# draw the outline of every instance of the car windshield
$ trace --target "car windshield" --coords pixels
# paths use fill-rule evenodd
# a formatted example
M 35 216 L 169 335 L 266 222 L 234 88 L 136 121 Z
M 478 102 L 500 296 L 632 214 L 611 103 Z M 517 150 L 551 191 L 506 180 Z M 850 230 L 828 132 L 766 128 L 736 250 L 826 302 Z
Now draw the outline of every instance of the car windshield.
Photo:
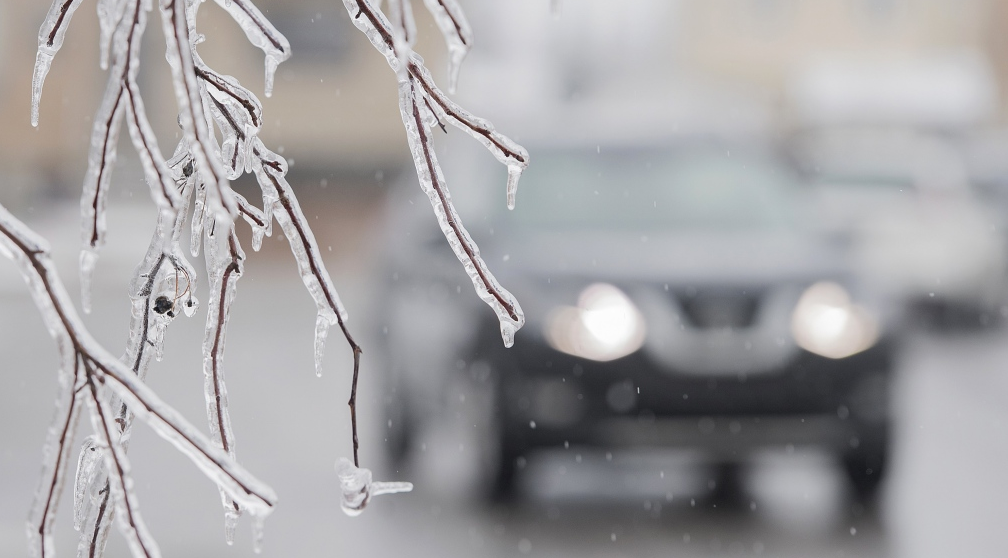
M 785 228 L 793 223 L 795 182 L 789 170 L 767 156 L 723 150 L 634 150 L 612 151 L 595 148 L 585 151 L 536 152 L 536 160 L 523 177 L 519 193 L 520 203 L 514 219 L 526 226 L 540 228 L 583 228 L 701 230 L 745 230 Z

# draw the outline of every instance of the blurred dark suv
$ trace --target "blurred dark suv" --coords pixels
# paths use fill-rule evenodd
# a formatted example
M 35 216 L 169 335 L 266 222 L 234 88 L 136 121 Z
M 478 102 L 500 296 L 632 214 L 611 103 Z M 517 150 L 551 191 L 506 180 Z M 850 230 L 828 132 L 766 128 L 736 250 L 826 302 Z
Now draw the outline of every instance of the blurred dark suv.
M 819 236 L 807 220 L 813 200 L 771 150 L 697 141 L 667 145 L 630 145 L 534 150 L 535 160 L 521 183 L 518 208 L 511 212 L 474 203 L 461 213 L 498 278 L 520 300 L 528 321 L 509 350 L 502 346 L 495 316 L 476 297 L 429 214 L 410 227 L 414 211 L 431 212 L 420 189 L 393 197 L 394 227 L 399 226 L 389 274 L 392 290 L 383 315 L 388 355 L 393 455 L 405 459 L 426 419 L 443 409 L 446 382 L 465 371 L 491 394 L 488 407 L 492 487 L 496 495 L 509 495 L 522 457 L 538 449 L 561 446 L 696 448 L 718 463 L 742 462 L 754 449 L 813 445 L 837 454 L 859 494 L 870 497 L 882 480 L 889 443 L 889 388 L 894 349 L 889 302 L 881 298 L 851 269 L 844 245 Z M 498 176 L 473 162 L 448 177 L 488 187 Z

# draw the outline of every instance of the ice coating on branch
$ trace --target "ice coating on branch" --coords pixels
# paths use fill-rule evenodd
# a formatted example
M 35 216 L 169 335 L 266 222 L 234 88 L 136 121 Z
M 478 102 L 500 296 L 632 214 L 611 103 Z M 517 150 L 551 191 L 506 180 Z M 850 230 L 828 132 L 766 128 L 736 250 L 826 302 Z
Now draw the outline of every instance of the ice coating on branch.
M 397 62 L 395 66 L 399 80 L 407 79 L 408 73 L 408 62 L 413 53 L 412 47 L 414 43 L 416 34 L 416 26 L 413 18 L 410 0 L 388 0 L 388 17 L 390 21 L 393 39 L 392 43 Z
M 332 324 L 340 320 L 345 322 L 347 318 L 346 311 L 325 268 L 317 243 L 297 200 L 285 177 L 287 165 L 284 159 L 266 148 L 256 137 L 253 141 L 252 154 L 253 168 L 258 182 L 263 191 L 264 201 L 267 207 L 276 204 L 273 214 L 288 240 L 298 266 L 299 272 L 306 287 L 316 304 L 320 316 L 327 316 Z
M 429 101 L 426 105 L 433 107 L 440 119 L 445 119 L 455 127 L 465 132 L 478 141 L 488 149 L 500 163 L 510 166 L 515 165 L 525 168 L 529 161 L 529 154 L 524 148 L 506 136 L 496 131 L 494 126 L 490 121 L 473 115 L 455 103 L 436 87 L 429 72 L 422 64 L 422 60 L 413 59 L 411 71 L 423 92 L 424 97 Z
M 113 32 L 118 25 L 123 13 L 124 8 L 126 4 L 126 0 L 98 0 L 96 5 L 98 15 L 100 35 L 99 41 L 100 57 L 100 66 L 102 70 L 107 70 L 109 63 L 109 53 Z
M 332 313 L 322 313 L 320 312 L 317 317 L 314 341 L 314 353 L 316 376 L 322 377 L 322 365 L 324 353 L 324 349 L 330 326 L 333 322 L 330 317 Z
M 93 276 L 97 261 L 98 255 L 96 251 L 90 248 L 84 248 L 81 252 L 79 258 L 81 297 L 81 306 L 84 313 L 90 313 L 92 308 L 91 299 Z
M 217 73 L 208 67 L 197 57 L 196 66 L 201 78 L 201 92 L 214 122 L 222 134 L 221 155 L 230 179 L 235 179 L 243 174 L 248 166 L 247 160 L 251 138 L 257 135 L 262 123 L 262 111 L 261 104 L 255 95 L 240 85 L 235 78 Z
M 279 32 L 263 15 L 257 7 L 249 0 L 216 0 L 219 5 L 224 8 L 239 25 L 245 34 L 250 43 L 262 50 L 265 55 L 265 96 L 270 97 L 272 93 L 275 72 L 279 64 L 289 58 L 291 54 L 290 44 L 284 35 Z
M 346 514 L 352 517 L 359 516 L 370 502 L 373 497 L 381 495 L 410 492 L 413 488 L 412 482 L 388 482 L 372 481 L 372 472 L 366 468 L 358 468 L 348 458 L 342 457 L 335 464 L 336 471 L 341 485 L 341 507 Z
M 189 315 L 195 312 L 198 302 L 192 294 L 195 290 L 195 269 L 181 256 L 178 244 L 184 222 L 184 213 L 164 208 L 159 213 L 157 225 L 143 260 L 136 268 L 130 287 L 131 307 L 130 333 L 123 361 L 131 367 L 130 372 L 141 379 L 146 376 L 152 357 L 159 360 L 166 327 L 180 311 Z M 85 555 L 101 550 L 109 532 L 114 510 L 102 511 L 100 504 L 83 515 L 79 551 Z M 108 497 L 108 474 L 102 463 L 87 476 L 78 478 L 76 491 L 100 496 L 107 505 Z M 131 410 L 119 399 L 112 399 L 110 408 L 117 409 L 116 430 L 124 447 L 128 444 L 133 418 Z M 187 207 L 193 188 L 187 180 L 183 184 L 182 205 Z M 172 166 L 182 164 L 184 159 L 177 150 L 171 161 Z M 186 176 L 180 171 L 178 176 Z
M 456 0 L 424 0 L 425 5 L 433 16 L 438 27 L 444 36 L 449 55 L 448 66 L 449 85 L 448 89 L 450 93 L 455 94 L 457 87 L 458 77 L 462 62 L 467 55 L 473 42 L 473 33 L 468 21 Z
M 80 5 L 81 0 L 54 0 L 39 31 L 38 40 L 38 48 L 32 82 L 32 97 L 31 118 L 32 126 L 37 126 L 39 119 L 39 105 L 44 81 L 51 66 L 53 59 L 62 46 L 64 41 L 66 32 L 73 14 Z
M 479 297 L 493 309 L 501 324 L 502 341 L 509 347 L 513 344 L 513 333 L 524 324 L 524 315 L 516 299 L 498 283 L 480 256 L 478 247 L 464 227 L 454 207 L 443 175 L 431 142 L 431 130 L 424 115 L 426 109 L 419 103 L 415 80 L 400 83 L 400 109 L 421 187 L 430 200 L 441 229 L 452 249 L 468 274 Z
M 237 213 L 237 205 L 217 152 L 217 147 L 207 120 L 210 116 L 203 103 L 191 43 L 190 17 L 185 12 L 186 1 L 182 0 L 173 0 L 159 2 L 163 30 L 167 44 L 166 57 L 172 72 L 174 90 L 179 110 L 179 122 L 183 130 L 183 136 L 188 145 L 197 170 L 207 190 L 206 201 L 211 213 L 229 222 Z
M 207 233 L 204 240 L 206 245 L 205 251 L 208 270 L 210 292 L 207 318 L 203 343 L 204 394 L 208 421 L 212 441 L 231 457 L 235 458 L 234 436 L 230 422 L 227 391 L 224 379 L 223 361 L 227 328 L 230 318 L 230 310 L 236 295 L 237 282 L 243 272 L 244 256 L 232 226 L 225 234 L 222 230 L 216 235 Z M 225 539 L 233 543 L 234 529 L 242 510 L 222 488 L 221 495 L 225 519 Z
M 110 80 L 102 104 L 97 113 L 92 131 L 91 142 L 81 199 L 81 234 L 84 251 L 91 251 L 90 255 L 86 256 L 82 253 L 80 261 L 82 274 L 86 263 L 92 271 L 98 253 L 105 244 L 106 228 L 106 203 L 112 172 L 117 156 L 117 146 L 121 121 L 125 112 L 123 83 Z M 82 288 L 91 281 L 82 277 Z
M 87 399 L 104 461 L 100 460 L 93 467 L 85 460 L 80 486 L 82 495 L 98 495 L 102 505 L 89 507 L 89 513 L 109 507 L 102 517 L 106 519 L 116 515 L 134 553 L 156 557 L 157 551 L 145 531 L 137 510 L 124 449 L 118 442 L 128 440 L 129 426 L 121 426 L 122 415 L 113 415 L 106 401 L 121 401 L 142 420 L 194 461 L 205 474 L 224 488 L 233 499 L 253 514 L 266 515 L 272 508 L 276 495 L 236 464 L 172 409 L 153 394 L 137 377 L 138 369 L 131 370 L 98 345 L 87 332 L 55 271 L 45 242 L 12 216 L 0 204 L 0 253 L 12 258 L 24 276 L 49 332 L 57 342 L 61 391 L 57 413 L 44 454 L 43 475 L 31 518 L 33 552 L 51 554 L 49 527 L 55 513 L 65 468 L 67 452 L 74 435 L 75 411 L 80 408 L 77 397 Z M 193 274 L 192 267 L 178 256 L 177 244 L 182 218 L 168 219 L 172 233 L 166 235 L 162 217 L 173 213 L 162 210 L 159 217 L 159 230 L 151 244 L 151 252 L 160 261 L 170 260 L 172 269 L 180 274 L 165 282 L 181 288 Z M 100 555 L 108 529 L 98 527 L 82 552 L 85 556 Z M 189 293 L 174 291 L 176 304 L 196 303 Z M 172 257 L 165 254 L 166 238 L 172 240 Z M 95 519 L 84 520 L 88 525 L 102 527 L 94 512 Z M 79 526 L 84 513 L 76 513 L 75 521 Z M 110 472 L 107 477 L 99 473 L 99 469 Z
M 95 436 L 91 435 L 85 438 L 80 450 L 74 484 L 74 528 L 79 532 L 82 528 L 86 518 L 91 512 L 94 505 L 101 499 L 102 495 L 89 489 L 94 486 L 88 482 L 94 476 L 97 468 L 104 459 L 104 451 Z
M 464 227 L 451 201 L 442 172 L 433 148 L 431 124 L 444 118 L 479 141 L 502 163 L 509 167 L 508 200 L 513 204 L 518 176 L 530 159 L 526 150 L 508 138 L 496 132 L 492 124 L 467 112 L 449 99 L 435 84 L 421 57 L 414 53 L 410 55 L 407 71 L 403 72 L 395 37 L 399 33 L 379 9 L 364 0 L 343 0 L 353 22 L 385 58 L 399 78 L 400 110 L 420 184 L 430 200 L 444 235 L 469 276 L 479 297 L 492 308 L 500 321 L 502 338 L 507 347 L 513 343 L 514 332 L 524 324 L 524 316 L 515 298 L 497 282 L 480 256 L 478 248 Z M 441 8 L 449 11 L 446 4 L 441 4 Z
M 65 470 L 70 458 L 69 454 L 72 447 L 71 441 L 77 422 L 81 406 L 77 399 L 73 353 L 69 346 L 61 346 L 60 393 L 56 401 L 56 411 L 48 431 L 43 449 L 42 473 L 27 525 L 30 554 L 37 556 L 52 556 L 54 543 L 51 533 L 55 517 L 55 512 L 65 479 Z M 60 345 L 66 343 L 65 336 Z
M 98 438 L 104 442 L 101 454 L 105 466 L 104 470 L 108 477 L 108 485 L 118 518 L 118 526 L 134 556 L 160 556 L 159 550 L 149 533 L 139 513 L 139 508 L 130 474 L 131 468 L 124 449 L 119 443 L 114 419 L 105 402 L 107 398 L 102 387 L 98 386 L 92 379 L 85 388 L 93 428 Z

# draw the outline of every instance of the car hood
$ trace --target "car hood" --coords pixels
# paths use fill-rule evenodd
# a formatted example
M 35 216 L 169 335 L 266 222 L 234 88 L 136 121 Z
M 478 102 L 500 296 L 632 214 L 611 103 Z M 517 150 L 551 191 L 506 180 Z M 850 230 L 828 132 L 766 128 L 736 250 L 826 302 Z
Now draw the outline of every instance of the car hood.
M 564 231 L 505 235 L 508 253 L 504 265 L 498 265 L 502 276 L 536 277 L 550 279 L 577 276 L 620 282 L 655 282 L 677 284 L 725 284 L 738 285 L 788 282 L 846 275 L 848 264 L 845 250 L 820 238 L 800 235 L 790 231 L 694 234 L 640 231 Z

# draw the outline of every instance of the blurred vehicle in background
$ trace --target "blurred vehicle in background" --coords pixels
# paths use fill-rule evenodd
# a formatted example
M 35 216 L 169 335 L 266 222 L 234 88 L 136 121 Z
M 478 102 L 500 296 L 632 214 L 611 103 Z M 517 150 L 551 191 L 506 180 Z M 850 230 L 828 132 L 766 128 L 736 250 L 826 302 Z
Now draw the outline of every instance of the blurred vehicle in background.
M 486 420 L 473 420 L 482 430 L 492 493 L 510 495 L 523 457 L 539 449 L 568 446 L 693 448 L 717 464 L 743 463 L 753 450 L 808 445 L 825 449 L 839 457 L 859 495 L 869 497 L 879 488 L 889 450 L 889 386 L 896 345 L 891 306 L 852 268 L 844 246 L 806 225 L 816 200 L 772 151 L 705 138 L 671 143 L 590 145 L 570 147 L 533 146 L 536 160 L 523 179 L 516 211 L 505 212 L 502 199 L 488 206 L 459 208 L 499 280 L 521 300 L 528 321 L 509 350 L 502 347 L 494 314 L 477 301 L 433 219 L 424 194 L 411 182 L 392 197 L 392 223 L 403 230 L 391 244 L 388 293 L 381 315 L 387 345 L 391 444 L 396 462 L 405 462 L 432 416 L 445 411 L 449 383 L 463 375 L 487 396 Z M 445 172 L 457 183 L 472 182 L 485 191 L 499 178 L 476 160 L 455 156 L 465 167 Z
M 852 245 L 852 255 L 856 263 L 872 281 L 915 309 L 925 309 L 937 319 L 960 321 L 967 316 L 971 325 L 985 325 L 999 316 L 1004 294 L 1007 249 L 1003 228 L 1004 216 L 997 207 L 981 203 L 970 183 L 970 177 L 960 149 L 941 136 L 904 127 L 845 127 L 819 129 L 799 135 L 794 142 L 794 154 L 822 199 L 819 207 L 824 211 L 815 221 L 829 234 L 846 238 Z

